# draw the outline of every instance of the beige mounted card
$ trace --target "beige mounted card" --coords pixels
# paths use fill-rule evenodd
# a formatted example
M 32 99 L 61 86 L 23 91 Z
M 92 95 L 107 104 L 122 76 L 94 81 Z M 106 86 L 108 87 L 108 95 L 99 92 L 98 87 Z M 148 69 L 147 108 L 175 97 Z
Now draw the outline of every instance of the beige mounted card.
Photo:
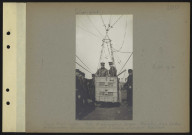
M 189 83 L 190 33 L 190 3 L 184 2 L 160 2 L 136 3 L 132 2 L 122 3 L 118 2 L 114 3 L 38 3 L 27 3 L 3 3 L 3 89 L 3 131 L 8 132 L 115 132 L 189 132 L 190 128 L 189 121 Z
M 2 118 L 3 132 L 24 132 L 25 130 L 25 74 L 26 50 L 26 3 L 3 3 L 3 89 L 2 87 L 3 98 L 2 107 L 3 105 Z

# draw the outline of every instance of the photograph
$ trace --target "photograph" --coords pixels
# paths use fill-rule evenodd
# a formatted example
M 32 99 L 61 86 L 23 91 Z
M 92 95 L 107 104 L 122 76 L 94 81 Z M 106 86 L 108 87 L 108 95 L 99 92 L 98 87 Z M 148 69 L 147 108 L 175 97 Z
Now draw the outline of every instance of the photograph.
M 76 67 L 75 71 L 76 79 L 76 120 L 133 120 L 133 15 L 76 15 L 76 59 L 75 63 Z

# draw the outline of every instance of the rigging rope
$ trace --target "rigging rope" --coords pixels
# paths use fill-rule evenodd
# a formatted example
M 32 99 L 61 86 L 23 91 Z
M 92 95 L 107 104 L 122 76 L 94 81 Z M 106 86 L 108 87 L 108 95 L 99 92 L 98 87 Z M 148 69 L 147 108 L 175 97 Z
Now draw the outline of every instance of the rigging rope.
M 79 27 L 83 30 L 91 34 L 100 39 L 102 39 L 93 33 L 83 28 L 82 26 L 78 25 L 77 26 Z
M 109 55 L 111 56 L 109 45 L 107 42 L 107 47 Z
M 133 52 L 128 52 L 118 51 L 117 49 L 113 48 L 115 50 L 112 52 L 118 53 L 116 52 L 121 53 L 131 53 Z
M 85 67 L 87 67 L 90 71 L 92 70 L 88 67 L 86 65 L 77 55 L 75 56 L 82 62 Z
M 115 51 L 120 51 L 122 48 L 124 44 L 125 38 L 127 31 L 127 20 L 126 18 L 125 31 L 123 41 L 121 47 L 117 50 Z
M 105 50 L 103 50 L 104 54 L 106 59 L 108 59 L 108 57 L 105 52 Z
M 102 22 L 105 28 L 106 31 L 106 26 L 102 17 L 102 15 L 100 15 Z
M 117 54 L 116 54 L 119 65 L 121 66 L 121 61 Z
M 123 80 L 125 77 L 125 73 L 127 72 L 124 72 Z
M 104 46 L 104 44 L 100 45 L 102 46 L 101 53 L 100 52 L 100 57 L 97 69 L 98 69 L 100 64 L 103 52 Z
M 85 69 L 83 66 L 76 62 L 75 63 L 77 64 L 81 67 L 87 71 L 92 74 L 89 70 Z
M 113 23 L 114 24 L 110 27 L 113 27 L 119 20 L 123 15 L 122 15 L 115 21 L 117 22 Z
M 129 60 L 133 53 L 131 53 L 131 54 L 127 60 L 124 65 L 121 69 L 119 73 L 120 73 L 126 64 Z
M 109 23 L 109 27 L 111 23 L 111 18 L 112 16 L 110 14 Z
M 89 20 L 93 25 L 94 27 L 101 36 L 103 37 L 103 36 L 99 30 L 97 28 L 88 15 L 87 16 Z

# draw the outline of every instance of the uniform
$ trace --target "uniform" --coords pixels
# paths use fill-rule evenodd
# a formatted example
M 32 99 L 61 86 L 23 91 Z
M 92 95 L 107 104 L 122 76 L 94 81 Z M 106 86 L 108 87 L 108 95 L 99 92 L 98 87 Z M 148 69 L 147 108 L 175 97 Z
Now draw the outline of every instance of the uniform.
M 108 70 L 105 68 L 101 68 L 97 70 L 96 75 L 97 76 L 101 77 L 105 77 L 108 76 Z
M 114 66 L 110 66 L 112 67 L 109 69 L 109 75 L 113 77 L 113 76 L 117 76 L 117 71 L 115 67 Z
M 76 77 L 76 118 L 78 119 L 80 117 L 80 113 L 82 112 L 83 99 L 82 98 L 82 86 L 81 81 L 80 72 L 77 68 L 76 70 L 76 74 L 77 72 Z
M 95 101 L 95 79 L 93 77 L 91 80 L 91 85 L 90 83 L 91 87 L 91 98 L 94 103 Z
M 117 69 L 113 66 L 113 62 L 109 62 L 110 69 L 109 70 L 109 75 L 112 77 L 117 76 Z
M 127 89 L 127 100 L 129 105 L 132 106 L 132 102 L 133 90 L 133 75 L 131 74 L 130 73 L 127 79 L 126 85 Z M 132 73 L 132 70 L 131 71 Z

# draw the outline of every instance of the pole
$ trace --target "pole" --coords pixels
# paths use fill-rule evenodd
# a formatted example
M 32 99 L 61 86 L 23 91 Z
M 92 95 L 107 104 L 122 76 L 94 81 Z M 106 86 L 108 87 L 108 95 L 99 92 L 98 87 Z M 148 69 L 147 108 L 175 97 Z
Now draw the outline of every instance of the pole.
M 120 73 L 116 76 L 118 76 L 122 74 L 122 73 L 126 71 L 126 69 L 124 70 Z

